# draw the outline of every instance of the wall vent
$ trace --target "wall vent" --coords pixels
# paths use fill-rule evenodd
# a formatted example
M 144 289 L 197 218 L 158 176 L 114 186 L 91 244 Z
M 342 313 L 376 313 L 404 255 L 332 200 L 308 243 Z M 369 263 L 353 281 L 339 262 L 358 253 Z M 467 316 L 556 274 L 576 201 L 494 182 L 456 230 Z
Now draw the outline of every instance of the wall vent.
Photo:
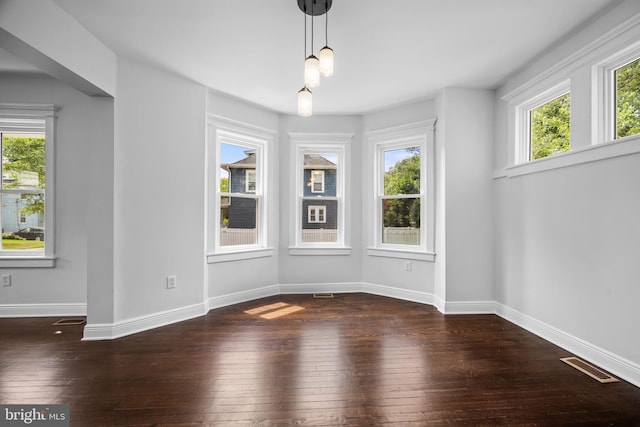
M 607 383 L 618 382 L 618 379 L 603 371 L 587 362 L 584 361 L 576 357 L 568 357 L 559 359 L 561 360 L 569 365 L 593 378 L 601 383 Z
M 329 299 L 334 298 L 334 297 L 333 293 L 314 293 L 313 296 L 313 298 L 317 298 L 322 299 L 322 298 Z

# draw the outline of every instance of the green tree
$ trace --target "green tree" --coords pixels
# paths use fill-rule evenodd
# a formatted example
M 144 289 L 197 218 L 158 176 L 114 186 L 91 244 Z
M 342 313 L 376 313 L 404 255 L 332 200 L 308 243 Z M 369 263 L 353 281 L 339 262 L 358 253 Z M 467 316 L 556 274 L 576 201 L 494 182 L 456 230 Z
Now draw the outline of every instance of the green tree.
M 229 178 L 227 177 L 224 177 L 220 178 L 220 191 L 221 193 L 225 193 L 229 192 Z
M 568 93 L 560 96 L 531 111 L 531 160 L 539 159 L 570 150 L 570 94 Z
M 632 135 L 640 134 L 640 59 L 638 59 L 620 68 L 615 72 L 616 84 L 616 138 L 621 138 Z
M 411 155 L 399 161 L 384 174 L 384 195 L 420 194 L 420 152 L 419 147 L 412 147 L 407 150 Z M 420 202 L 419 198 L 399 198 L 395 199 L 384 199 L 383 204 L 383 227 L 420 227 Z
M 45 189 L 45 138 L 12 137 L 2 137 L 3 172 L 8 174 L 11 182 L 3 183 L 4 188 L 20 188 L 24 176 L 28 173 L 33 173 L 37 174 L 37 182 L 35 186 L 38 189 Z M 34 194 L 24 193 L 26 204 L 20 211 L 21 214 L 39 214 L 44 213 L 44 194 Z

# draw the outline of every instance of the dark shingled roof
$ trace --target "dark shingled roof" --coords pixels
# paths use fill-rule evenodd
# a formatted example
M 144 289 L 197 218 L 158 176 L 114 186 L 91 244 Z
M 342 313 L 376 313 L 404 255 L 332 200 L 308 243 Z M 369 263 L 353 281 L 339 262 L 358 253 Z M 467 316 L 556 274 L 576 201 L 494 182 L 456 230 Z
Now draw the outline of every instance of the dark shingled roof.
M 305 168 L 312 168 L 314 167 L 324 169 L 330 169 L 335 168 L 336 164 L 317 154 L 304 154 L 304 164 Z M 256 154 L 254 150 L 253 152 L 246 152 L 247 157 L 230 164 L 222 164 L 221 167 L 226 168 L 246 168 L 255 167 L 256 163 Z

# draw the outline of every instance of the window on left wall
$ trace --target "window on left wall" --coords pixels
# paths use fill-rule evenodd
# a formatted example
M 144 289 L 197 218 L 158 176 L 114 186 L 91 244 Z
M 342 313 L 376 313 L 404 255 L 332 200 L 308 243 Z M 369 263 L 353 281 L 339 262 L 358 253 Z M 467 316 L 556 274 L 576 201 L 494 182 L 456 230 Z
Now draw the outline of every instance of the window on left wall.
M 209 219 L 208 262 L 219 262 L 266 256 L 270 256 L 274 250 L 269 248 L 268 196 L 267 169 L 268 148 L 274 136 L 268 132 L 219 118 L 209 121 L 210 144 L 209 171 Z
M 53 199 L 54 157 L 53 153 L 54 141 L 54 118 L 55 108 L 50 105 L 0 105 L 0 150 L 2 154 L 0 192 L 1 203 L 0 220 L 2 227 L 2 238 L 0 246 L 0 267 L 54 267 L 54 204 Z

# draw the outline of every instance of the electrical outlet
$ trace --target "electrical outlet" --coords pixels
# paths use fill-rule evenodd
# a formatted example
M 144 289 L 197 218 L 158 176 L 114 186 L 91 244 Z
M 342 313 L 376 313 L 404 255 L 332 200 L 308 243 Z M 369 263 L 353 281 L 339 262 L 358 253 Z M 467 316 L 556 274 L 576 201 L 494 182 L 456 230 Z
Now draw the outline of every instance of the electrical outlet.
M 2 286 L 4 287 L 8 287 L 12 286 L 12 278 L 11 274 L 4 274 L 1 276 Z
M 167 276 L 166 281 L 166 287 L 167 289 L 171 289 L 176 288 L 177 284 L 177 280 L 176 276 Z
M 412 262 L 407 260 L 405 261 L 404 262 L 404 271 L 411 271 L 412 269 Z

